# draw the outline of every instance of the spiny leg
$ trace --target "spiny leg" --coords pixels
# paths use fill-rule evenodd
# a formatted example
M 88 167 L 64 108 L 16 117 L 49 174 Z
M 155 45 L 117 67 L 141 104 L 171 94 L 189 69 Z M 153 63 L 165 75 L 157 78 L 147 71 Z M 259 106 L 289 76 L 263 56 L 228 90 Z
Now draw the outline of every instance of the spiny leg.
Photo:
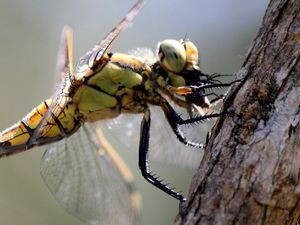
M 215 113 L 207 115 L 199 116 L 187 119 L 182 119 L 180 116 L 172 107 L 166 100 L 162 100 L 161 108 L 162 108 L 167 119 L 169 124 L 171 127 L 178 140 L 184 144 L 188 146 L 199 148 L 203 148 L 205 147 L 203 144 L 190 141 L 186 138 L 180 129 L 180 125 L 190 124 L 200 122 L 204 120 L 207 120 L 211 118 L 215 118 L 225 114 L 223 113 Z
M 185 200 L 184 196 L 180 193 L 177 192 L 169 187 L 165 184 L 157 177 L 151 174 L 151 172 L 149 168 L 148 157 L 149 144 L 150 136 L 150 122 L 151 124 L 150 111 L 148 107 L 144 113 L 143 119 L 141 123 L 140 139 L 139 148 L 139 167 L 144 178 L 150 183 L 163 191 L 169 195 L 175 198 L 181 202 L 184 202 Z
M 189 94 L 195 93 L 199 93 L 197 92 L 202 91 L 204 90 L 216 88 L 229 87 L 235 83 L 242 81 L 240 80 L 234 80 L 234 81 L 227 83 L 221 83 L 213 84 L 215 83 L 211 84 L 204 84 L 199 86 L 195 86 L 191 85 L 192 86 L 186 86 L 191 88 L 191 93 Z
M 220 101 L 224 100 L 224 99 L 226 95 L 227 94 L 222 94 L 218 95 L 218 94 L 212 92 L 212 93 L 205 94 L 204 96 L 208 97 L 209 96 L 214 96 L 214 98 L 210 100 L 210 104 L 215 105 L 219 103 Z
M 204 84 L 199 86 L 193 85 L 183 86 L 179 87 L 175 87 L 168 85 L 166 88 L 169 92 L 173 94 L 184 95 L 193 94 L 197 94 L 201 91 L 203 91 L 209 89 L 226 87 L 230 87 L 233 84 L 237 82 L 239 82 L 242 80 L 237 80 L 227 83 L 214 83 L 212 84 L 208 83 L 204 83 Z

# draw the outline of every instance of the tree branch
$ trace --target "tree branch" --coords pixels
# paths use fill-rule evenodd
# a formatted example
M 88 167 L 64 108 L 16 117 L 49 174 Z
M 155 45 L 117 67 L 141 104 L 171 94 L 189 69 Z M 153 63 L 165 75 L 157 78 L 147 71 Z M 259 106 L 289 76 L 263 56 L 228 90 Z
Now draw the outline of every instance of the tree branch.
M 296 224 L 300 217 L 300 121 L 300 0 L 271 0 L 264 17 L 262 25 L 257 36 L 252 43 L 241 70 L 237 74 L 237 78 L 244 80 L 232 88 L 224 103 L 224 109 L 233 111 L 233 115 L 220 118 L 214 127 L 204 156 L 196 175 L 193 180 L 185 211 L 176 220 L 175 224 L 209 224 L 213 225 L 234 224 L 270 224 L 275 225 Z

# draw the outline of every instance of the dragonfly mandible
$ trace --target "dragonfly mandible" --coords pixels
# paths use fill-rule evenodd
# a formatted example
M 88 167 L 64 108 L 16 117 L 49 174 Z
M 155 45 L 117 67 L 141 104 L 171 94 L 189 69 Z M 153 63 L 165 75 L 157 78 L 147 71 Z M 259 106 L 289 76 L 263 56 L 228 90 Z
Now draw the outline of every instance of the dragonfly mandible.
M 131 54 L 115 53 L 110 52 L 114 42 L 123 30 L 127 28 L 140 9 L 144 1 L 139 0 L 113 30 L 92 49 L 79 59 L 78 63 L 74 66 L 72 56 L 72 31 L 69 27 L 65 27 L 62 34 L 61 44 L 57 64 L 57 76 L 60 84 L 54 94 L 35 108 L 19 122 L 0 133 L 0 157 L 8 156 L 25 151 L 40 145 L 48 145 L 41 162 L 41 174 L 49 189 L 68 212 L 91 224 L 134 224 L 140 197 L 133 187 L 131 173 L 115 151 L 109 144 L 97 126 L 96 122 L 115 118 L 122 114 L 143 114 L 139 145 L 139 167 L 146 180 L 166 193 L 182 202 L 186 199 L 183 195 L 162 182 L 159 178 L 153 175 L 149 167 L 148 158 L 151 118 L 150 106 L 159 106 L 170 128 L 179 141 L 185 145 L 197 148 L 203 148 L 204 144 L 191 141 L 182 132 L 180 126 L 193 124 L 223 115 L 223 113 L 207 113 L 213 104 L 224 97 L 206 91 L 214 88 L 231 86 L 233 82 L 229 83 L 223 83 L 218 80 L 219 74 L 207 75 L 202 73 L 199 67 L 198 50 L 192 42 L 187 40 L 165 40 L 159 43 L 157 57 L 141 58 Z M 185 111 L 190 116 L 184 119 L 175 109 L 173 104 Z M 115 208 L 118 208 L 118 216 L 115 215 Z M 211 100 L 207 100 L 210 95 L 215 97 Z M 127 206 L 131 201 L 131 207 Z

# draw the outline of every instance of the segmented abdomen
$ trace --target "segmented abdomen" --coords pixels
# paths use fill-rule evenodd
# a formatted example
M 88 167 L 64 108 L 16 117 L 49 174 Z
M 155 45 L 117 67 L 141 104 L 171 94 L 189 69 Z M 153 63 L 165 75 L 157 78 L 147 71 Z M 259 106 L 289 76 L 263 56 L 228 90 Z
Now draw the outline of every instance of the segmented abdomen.
M 40 104 L 29 113 L 20 121 L 9 128 L 0 133 L 0 157 L 6 156 L 18 153 L 29 149 L 35 146 L 50 143 L 59 140 L 67 136 L 65 130 L 69 133 L 78 127 L 79 125 L 72 116 L 74 112 L 71 107 L 66 107 L 66 109 L 61 112 L 60 116 L 56 118 L 53 114 L 49 114 L 52 118 L 47 119 L 48 122 L 43 126 L 38 127 L 46 113 L 49 105 L 51 104 L 51 98 Z

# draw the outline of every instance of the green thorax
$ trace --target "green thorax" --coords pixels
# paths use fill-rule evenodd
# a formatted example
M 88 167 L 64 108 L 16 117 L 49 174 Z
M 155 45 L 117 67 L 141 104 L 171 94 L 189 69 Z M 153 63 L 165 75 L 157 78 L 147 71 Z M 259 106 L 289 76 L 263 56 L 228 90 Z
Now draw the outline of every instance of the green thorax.
M 82 85 L 77 89 L 73 99 L 78 105 L 78 110 L 85 120 L 89 120 L 92 121 L 114 117 L 120 114 L 123 110 L 127 112 L 139 112 L 144 109 L 136 99 L 136 95 L 140 92 L 146 91 L 145 86 L 146 83 L 151 83 L 151 68 L 146 64 L 134 56 L 118 53 L 113 54 L 109 54 L 103 57 L 102 63 L 98 68 L 95 68 L 94 73 L 84 76 Z

